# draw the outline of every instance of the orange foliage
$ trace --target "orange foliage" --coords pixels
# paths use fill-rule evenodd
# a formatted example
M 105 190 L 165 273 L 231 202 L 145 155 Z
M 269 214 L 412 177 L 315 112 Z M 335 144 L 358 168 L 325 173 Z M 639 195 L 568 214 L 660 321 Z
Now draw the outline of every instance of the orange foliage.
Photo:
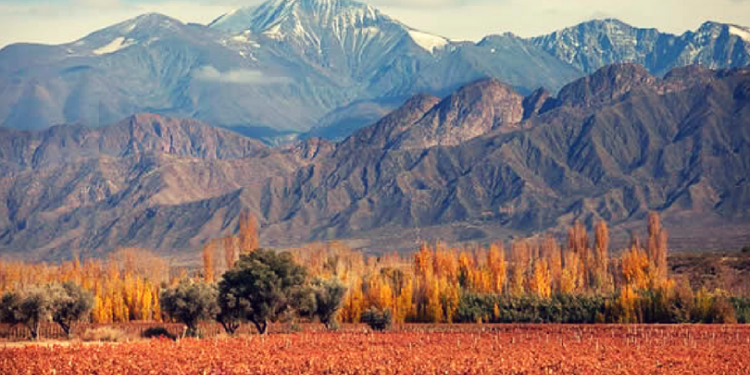
M 240 216 L 239 221 L 239 244 L 241 253 L 247 253 L 259 248 L 259 238 L 257 228 L 258 224 L 256 218 L 247 212 L 243 212 Z
M 58 265 L 32 264 L 21 262 L 0 262 L 0 291 L 21 289 L 27 286 L 55 282 L 73 282 L 92 292 L 94 296 L 94 306 L 91 313 L 91 321 L 97 323 L 127 322 L 133 320 L 161 320 L 158 304 L 159 283 L 164 282 L 168 279 L 168 266 L 165 261 L 147 252 L 135 249 L 125 249 L 112 254 L 107 261 L 88 259 L 82 263 L 76 258 Z
M 629 251 L 624 254 L 622 260 L 622 270 L 626 286 L 637 289 L 645 289 L 651 284 L 648 276 L 649 266 L 649 260 L 645 252 L 641 249 L 635 240 Z
M 449 248 L 441 243 L 421 245 L 419 251 L 408 257 L 392 254 L 367 258 L 339 242 L 310 244 L 302 248 L 291 250 L 296 261 L 307 268 L 311 276 L 326 279 L 338 279 L 347 289 L 340 317 L 342 322 L 358 322 L 362 312 L 371 307 L 389 308 L 396 323 L 411 321 L 443 323 L 454 321 L 461 293 L 525 295 L 529 293 L 541 298 L 549 298 L 553 293 L 614 292 L 615 287 L 634 293 L 647 288 L 669 289 L 671 285 L 663 265 L 666 252 L 666 231 L 661 228 L 657 217 L 651 215 L 649 219 L 649 249 L 647 254 L 635 237 L 631 247 L 623 255 L 620 267 L 610 267 L 609 248 L 609 232 L 605 223 L 599 222 L 594 229 L 594 242 L 592 250 L 583 224 L 577 223 L 568 233 L 568 246 L 563 250 L 553 236 L 531 239 L 516 239 L 511 243 L 508 260 L 502 243 L 493 244 L 486 248 L 479 246 Z M 74 259 L 56 266 L 0 261 L 0 291 L 11 290 L 33 284 L 42 284 L 54 281 L 72 281 L 93 292 L 95 297 L 91 320 L 102 323 L 161 319 L 159 308 L 159 289 L 169 281 L 169 266 L 162 260 L 149 254 L 130 249 L 113 254 L 108 261 Z M 243 213 L 238 235 L 207 242 L 202 253 L 204 280 L 213 282 L 236 261 L 240 252 L 258 247 L 254 218 Z M 613 272 L 622 272 L 623 285 L 614 285 Z M 188 276 L 187 270 L 182 269 L 173 282 Z

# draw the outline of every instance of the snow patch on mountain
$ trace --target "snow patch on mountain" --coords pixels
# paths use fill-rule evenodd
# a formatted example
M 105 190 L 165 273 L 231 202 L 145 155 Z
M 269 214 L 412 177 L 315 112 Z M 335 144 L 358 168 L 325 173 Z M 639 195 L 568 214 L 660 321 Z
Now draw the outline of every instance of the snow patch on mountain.
M 123 33 L 126 34 L 127 34 L 133 31 L 137 26 L 137 22 L 133 22 L 128 26 L 123 29 Z
M 264 35 L 272 39 L 281 40 L 283 40 L 285 35 L 284 34 L 281 30 L 281 24 L 277 24 L 264 31 L 263 34 Z
M 432 53 L 443 48 L 449 44 L 448 40 L 442 37 L 412 29 L 409 29 L 408 32 L 413 41 L 418 45 L 427 51 Z
M 746 41 L 750 42 L 750 29 L 738 27 L 739 26 L 729 26 L 729 33 L 733 35 L 737 36 L 745 41 Z
M 245 31 L 242 33 L 231 37 L 232 41 L 237 43 L 246 44 L 250 45 L 251 47 L 258 48 L 260 47 L 260 45 L 257 41 L 252 38 L 252 34 L 253 35 L 251 31 Z
M 102 55 L 114 53 L 118 51 L 131 46 L 138 43 L 133 39 L 127 39 L 121 36 L 114 39 L 110 43 L 92 51 L 93 54 L 98 55 Z

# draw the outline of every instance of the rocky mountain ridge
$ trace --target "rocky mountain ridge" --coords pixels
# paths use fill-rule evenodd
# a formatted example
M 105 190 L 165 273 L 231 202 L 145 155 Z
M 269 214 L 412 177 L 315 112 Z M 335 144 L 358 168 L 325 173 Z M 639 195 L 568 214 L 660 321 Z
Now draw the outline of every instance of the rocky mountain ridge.
M 605 19 L 587 22 L 546 35 L 530 39 L 533 44 L 588 74 L 610 64 L 618 62 L 632 62 L 642 65 L 653 74 L 662 75 L 677 67 L 692 65 L 700 65 L 711 69 L 741 67 L 750 65 L 750 28 L 740 26 L 709 21 L 702 24 L 698 30 L 676 35 L 661 32 L 656 29 L 637 28 L 615 19 Z
M 267 149 L 237 135 L 234 142 L 222 141 L 225 132 L 192 123 L 155 116 L 135 116 L 138 129 L 156 129 L 156 123 L 173 124 L 163 135 L 190 128 L 192 133 L 210 132 L 213 145 L 225 145 L 218 157 L 212 146 L 195 143 L 172 154 L 152 135 L 140 137 L 141 151 L 72 158 L 72 162 L 15 165 L 19 170 L 0 178 L 0 218 L 0 252 L 44 259 L 63 257 L 71 253 L 101 255 L 120 247 L 144 247 L 166 254 L 193 254 L 205 240 L 236 231 L 240 212 L 249 211 L 259 219 L 262 244 L 282 248 L 316 240 L 342 239 L 373 252 L 411 249 L 418 240 L 472 241 L 483 242 L 548 231 L 558 233 L 576 219 L 590 224 L 602 218 L 610 223 L 614 239 L 623 241 L 651 209 L 662 212 L 674 249 L 689 249 L 699 243 L 721 248 L 738 245 L 749 238 L 750 186 L 745 176 L 750 175 L 750 69 L 713 70 L 692 67 L 673 70 L 662 79 L 633 64 L 611 65 L 564 87 L 556 97 L 541 90 L 525 96 L 496 80 L 484 79 L 465 86 L 442 99 L 425 93 L 413 97 L 391 114 L 336 144 L 314 138 L 286 149 Z M 55 141 L 62 149 L 53 155 L 65 155 L 68 147 L 78 151 L 83 143 Z M 1 162 L 11 165 L 15 157 L 3 156 Z M 113 128 L 131 129 L 126 120 Z
M 107 125 L 142 111 L 183 118 L 194 118 L 214 126 L 232 128 L 271 144 L 285 143 L 303 134 L 342 139 L 357 129 L 374 122 L 413 95 L 423 92 L 442 97 L 479 78 L 497 78 L 526 96 L 541 87 L 554 94 L 567 83 L 611 63 L 630 61 L 643 65 L 652 74 L 660 76 L 676 67 L 697 64 L 712 68 L 729 68 L 750 65 L 747 27 L 709 22 L 696 31 L 677 36 L 650 29 L 639 29 L 615 20 L 592 21 L 539 38 L 524 39 L 510 34 L 488 36 L 479 42 L 457 42 L 409 27 L 366 4 L 348 0 L 271 0 L 257 7 L 242 8 L 225 15 L 208 26 L 182 23 L 166 16 L 150 13 L 96 32 L 80 40 L 57 46 L 18 44 L 0 49 L 0 125 L 17 129 L 42 129 L 58 124 Z

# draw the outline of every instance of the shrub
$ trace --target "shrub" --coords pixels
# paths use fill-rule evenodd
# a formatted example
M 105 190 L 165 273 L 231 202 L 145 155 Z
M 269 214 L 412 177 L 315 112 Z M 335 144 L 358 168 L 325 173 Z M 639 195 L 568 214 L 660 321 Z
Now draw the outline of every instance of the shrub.
M 125 331 L 111 327 L 97 327 L 99 328 L 90 329 L 84 332 L 85 333 L 81 336 L 81 340 L 89 342 L 91 341 L 102 342 L 125 342 L 130 341 L 133 337 L 127 334 Z
M 474 323 L 482 320 L 486 312 L 490 308 L 485 300 L 488 299 L 487 298 L 474 293 L 467 293 L 465 292 L 461 294 L 456 314 L 457 316 L 457 322 L 468 323 Z M 499 316 L 494 316 L 495 320 L 499 318 Z M 492 305 L 494 315 L 494 305 Z
M 166 328 L 162 327 L 153 327 L 146 330 L 142 333 L 142 338 L 158 338 L 163 337 L 171 339 L 176 341 L 176 336 L 170 333 Z
M 468 323 L 474 323 L 482 321 L 498 323 L 552 323 L 587 324 L 599 322 L 606 319 L 607 315 L 606 301 L 604 297 L 593 295 L 579 295 L 555 294 L 548 298 L 541 298 L 531 295 L 516 296 L 492 294 L 481 294 L 462 291 L 457 312 L 457 322 Z
M 746 298 L 732 298 L 732 302 L 736 316 L 737 322 L 741 324 L 746 324 L 750 323 L 750 299 Z
M 392 316 L 391 312 L 388 308 L 381 310 L 375 307 L 371 307 L 371 308 L 363 312 L 361 316 L 361 321 L 367 324 L 372 329 L 376 331 L 384 331 L 391 328 L 392 322 Z
M 713 300 L 709 315 L 710 317 L 708 323 L 729 324 L 735 324 L 737 321 L 734 308 L 729 299 L 725 296 L 717 293 Z

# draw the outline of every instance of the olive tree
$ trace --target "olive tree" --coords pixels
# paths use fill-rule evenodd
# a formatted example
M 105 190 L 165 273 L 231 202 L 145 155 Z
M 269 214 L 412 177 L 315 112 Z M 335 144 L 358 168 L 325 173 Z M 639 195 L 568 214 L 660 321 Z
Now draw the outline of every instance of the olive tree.
M 39 329 L 42 322 L 51 320 L 53 311 L 53 300 L 48 288 L 38 287 L 32 287 L 16 292 L 6 292 L 3 296 L 0 306 L 0 321 L 13 325 L 22 324 L 26 326 L 30 331 L 33 340 L 39 340 Z
M 55 284 L 49 287 L 49 291 L 52 299 L 52 320 L 58 324 L 63 330 L 67 336 L 71 336 L 73 323 L 77 322 L 85 318 L 93 308 L 94 298 L 91 293 L 78 285 L 71 282 L 67 282 L 61 285 Z
M 269 322 L 275 321 L 294 304 L 294 297 L 298 295 L 306 279 L 307 273 L 304 268 L 296 264 L 289 253 L 277 254 L 274 250 L 258 249 L 250 253 L 242 255 L 232 268 L 225 273 L 219 284 L 219 298 L 221 309 L 219 316 L 228 322 L 233 322 L 237 324 L 242 321 L 249 321 L 253 323 L 260 334 L 266 334 Z M 228 324 L 222 323 L 226 328 Z
M 187 280 L 183 280 L 176 286 L 168 289 L 162 292 L 160 300 L 160 305 L 163 311 L 173 318 L 181 322 L 187 326 L 187 336 L 198 336 L 198 325 L 201 320 L 207 320 L 214 319 L 219 310 L 217 302 L 217 291 L 215 286 L 208 284 L 191 282 Z
M 234 335 L 244 320 L 244 309 L 239 304 L 240 300 L 236 298 L 231 294 L 219 293 L 218 300 L 219 312 L 217 315 L 216 319 L 222 326 L 228 335 Z
M 332 325 L 336 322 L 337 313 L 341 308 L 346 290 L 345 286 L 337 279 L 324 280 L 322 279 L 315 279 L 312 284 L 312 291 L 314 295 L 314 302 L 313 315 L 317 316 L 327 329 L 331 329 Z

